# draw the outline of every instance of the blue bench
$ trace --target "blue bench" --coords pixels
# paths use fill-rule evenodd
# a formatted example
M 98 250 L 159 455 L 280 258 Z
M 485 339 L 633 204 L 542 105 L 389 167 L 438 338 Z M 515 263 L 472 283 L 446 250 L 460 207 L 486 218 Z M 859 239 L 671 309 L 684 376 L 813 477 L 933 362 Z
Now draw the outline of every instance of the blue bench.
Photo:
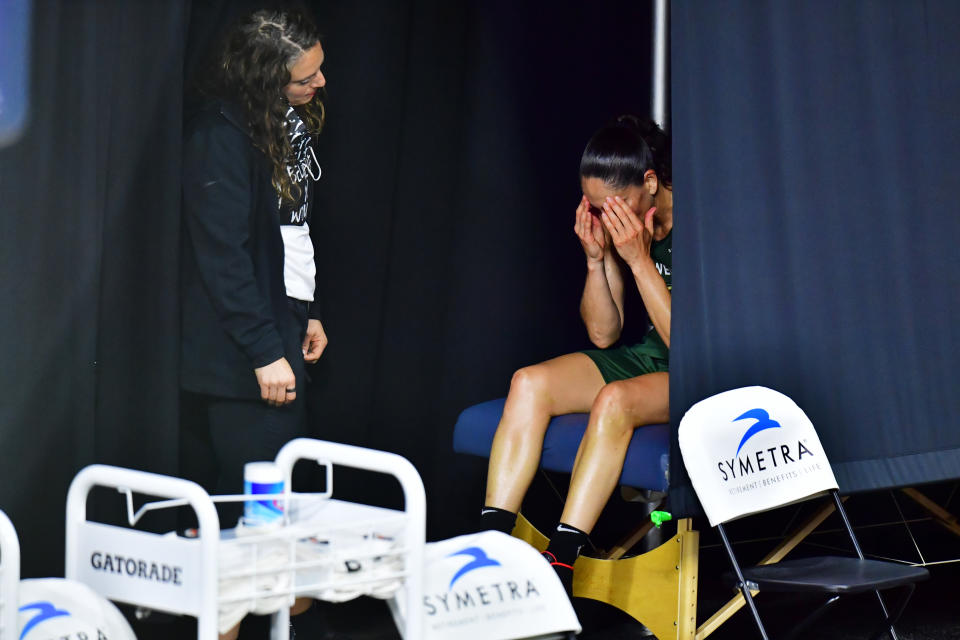
M 635 429 L 628 450 L 619 484 L 637 488 L 666 492 L 669 479 L 669 425 L 661 424 Z M 496 429 L 503 411 L 505 399 L 501 398 L 469 407 L 461 413 L 454 429 L 454 451 L 484 457 L 488 457 Z M 571 473 L 577 450 L 587 426 L 589 414 L 580 413 L 554 417 L 549 424 L 545 438 L 540 467 L 551 471 Z
M 615 606 L 643 623 L 662 640 L 693 640 L 696 627 L 696 592 L 699 534 L 693 530 L 689 519 L 678 520 L 676 535 L 656 548 L 640 555 L 624 558 L 624 554 L 639 540 L 652 525 L 648 520 L 642 523 L 603 559 L 580 556 L 575 565 L 573 591 L 576 596 L 594 599 Z M 652 425 L 636 429 L 631 439 L 619 484 L 636 488 L 665 492 L 668 488 L 670 435 L 669 425 Z M 459 416 L 454 431 L 454 451 L 488 458 L 494 435 L 502 414 L 505 399 L 501 398 L 467 408 Z M 540 463 L 542 469 L 569 473 L 572 469 L 578 447 L 588 424 L 588 414 L 571 414 L 554 417 L 549 423 Z M 547 538 L 519 513 L 514 535 L 540 550 L 546 549 Z

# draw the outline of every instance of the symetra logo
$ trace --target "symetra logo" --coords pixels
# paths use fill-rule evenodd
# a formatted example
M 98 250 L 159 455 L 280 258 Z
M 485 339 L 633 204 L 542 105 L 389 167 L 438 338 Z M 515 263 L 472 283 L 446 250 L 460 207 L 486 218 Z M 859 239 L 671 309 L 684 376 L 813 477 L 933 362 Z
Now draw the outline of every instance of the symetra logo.
M 770 419 L 768 412 L 761 408 L 756 408 L 748 411 L 733 420 L 733 422 L 748 419 L 756 419 L 757 421 L 746 431 L 741 440 L 737 449 L 736 455 L 738 455 L 746 442 L 755 435 L 764 430 L 774 428 L 781 428 L 780 422 Z
M 442 624 L 465 624 L 474 620 L 473 616 L 479 611 L 500 611 L 488 615 L 502 615 L 505 607 L 524 606 L 527 601 L 540 598 L 540 593 L 532 579 L 525 576 L 517 577 L 515 570 L 488 555 L 485 550 L 477 546 L 473 546 L 448 554 L 447 559 L 465 555 L 469 560 L 453 574 L 446 592 L 436 593 L 425 592 L 423 602 L 426 615 L 436 620 L 443 619 Z M 464 587 L 454 590 L 454 585 L 459 579 L 476 570 L 490 567 L 503 567 L 489 575 L 489 582 Z
M 46 601 L 39 601 L 21 606 L 18 611 L 23 612 L 33 610 L 37 610 L 37 612 L 24 626 L 19 637 L 22 640 L 31 629 L 42 622 L 46 620 L 58 617 L 71 615 L 68 611 L 64 610 L 58 609 L 50 602 Z
M 455 582 L 460 578 L 470 572 L 484 567 L 501 566 L 501 563 L 496 560 L 489 558 L 484 550 L 478 547 L 469 547 L 450 554 L 446 557 L 452 557 L 460 555 L 465 555 L 471 557 L 472 561 L 463 566 L 452 578 L 449 587 L 451 590 Z
M 782 428 L 781 423 L 771 418 L 767 410 L 760 408 L 753 408 L 734 418 L 732 422 L 751 419 L 756 421 L 743 433 L 733 458 L 720 461 L 716 464 L 724 482 L 743 477 L 772 468 L 785 467 L 801 460 L 806 456 L 814 455 L 799 439 L 795 446 L 791 443 L 783 442 L 771 447 L 750 452 L 743 452 L 744 446 L 756 435 L 765 430 Z

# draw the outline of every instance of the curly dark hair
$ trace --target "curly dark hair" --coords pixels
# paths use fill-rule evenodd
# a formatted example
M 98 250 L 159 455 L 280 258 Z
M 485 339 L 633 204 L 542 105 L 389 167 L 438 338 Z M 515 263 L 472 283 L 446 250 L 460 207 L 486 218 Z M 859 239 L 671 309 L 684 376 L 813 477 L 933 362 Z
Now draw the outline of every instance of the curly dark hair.
M 647 170 L 653 169 L 661 183 L 672 188 L 672 176 L 671 139 L 653 121 L 630 115 L 622 115 L 595 133 L 588 143 L 581 158 L 580 175 L 584 177 L 596 177 L 617 188 L 643 184 L 643 177 Z
M 304 52 L 320 42 L 320 33 L 311 20 L 299 10 L 280 10 L 259 10 L 242 17 L 226 34 L 214 63 L 215 67 L 206 89 L 208 93 L 238 104 L 244 110 L 254 145 L 269 157 L 273 167 L 272 183 L 277 192 L 284 200 L 292 202 L 299 187 L 291 181 L 286 168 L 293 154 L 286 126 L 286 113 L 289 106 L 282 91 L 290 81 L 290 69 Z M 326 115 L 319 90 L 309 103 L 295 107 L 308 130 L 313 134 L 320 133 Z

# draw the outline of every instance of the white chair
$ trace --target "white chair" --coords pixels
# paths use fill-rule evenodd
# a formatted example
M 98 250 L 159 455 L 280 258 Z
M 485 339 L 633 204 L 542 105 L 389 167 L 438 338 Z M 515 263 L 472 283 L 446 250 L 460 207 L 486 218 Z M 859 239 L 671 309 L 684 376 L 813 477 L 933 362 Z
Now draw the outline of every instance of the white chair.
M 885 621 L 877 636 L 887 631 L 894 640 L 898 639 L 894 627 L 912 594 L 916 582 L 929 577 L 925 568 L 865 559 L 843 507 L 829 462 L 811 421 L 789 397 L 765 387 L 746 387 L 721 393 L 697 403 L 687 411 L 679 426 L 679 444 L 688 474 L 710 522 L 718 531 L 732 563 L 737 588 L 741 591 L 763 639 L 769 638 L 752 596 L 761 591 L 822 593 L 828 599 L 784 636 L 791 639 L 805 630 L 843 595 L 875 591 Z M 834 556 L 796 559 L 749 568 L 740 568 L 723 523 L 800 501 L 830 494 L 850 537 L 855 557 Z M 899 587 L 905 592 L 900 604 L 891 612 L 879 591 Z
M 4 512 L 0 510 L 0 640 L 12 640 L 18 636 L 18 589 L 20 578 L 20 548 L 17 533 L 12 523 Z

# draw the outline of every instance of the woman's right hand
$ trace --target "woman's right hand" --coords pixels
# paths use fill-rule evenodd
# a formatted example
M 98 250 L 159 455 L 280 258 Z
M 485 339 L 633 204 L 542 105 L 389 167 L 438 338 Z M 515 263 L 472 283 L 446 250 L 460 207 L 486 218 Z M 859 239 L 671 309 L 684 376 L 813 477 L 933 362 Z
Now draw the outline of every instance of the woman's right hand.
M 291 367 L 285 357 L 280 358 L 270 364 L 254 369 L 261 392 L 261 398 L 272 406 L 282 406 L 288 404 L 296 399 L 296 379 Z
M 576 211 L 575 232 L 580 241 L 589 262 L 602 262 L 606 246 L 606 237 L 604 228 L 601 222 L 590 213 L 590 203 L 583 195 Z

